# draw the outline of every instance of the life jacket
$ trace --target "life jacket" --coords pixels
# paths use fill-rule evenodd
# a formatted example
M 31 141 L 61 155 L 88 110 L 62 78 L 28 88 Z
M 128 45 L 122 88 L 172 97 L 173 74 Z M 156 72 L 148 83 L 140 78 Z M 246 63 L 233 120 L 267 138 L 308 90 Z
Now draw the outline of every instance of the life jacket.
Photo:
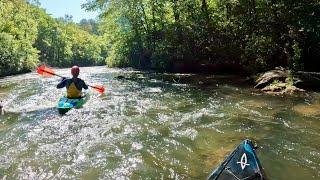
M 67 91 L 67 97 L 70 98 L 81 98 L 82 92 L 82 91 L 77 88 L 74 82 L 73 82 L 68 86 Z

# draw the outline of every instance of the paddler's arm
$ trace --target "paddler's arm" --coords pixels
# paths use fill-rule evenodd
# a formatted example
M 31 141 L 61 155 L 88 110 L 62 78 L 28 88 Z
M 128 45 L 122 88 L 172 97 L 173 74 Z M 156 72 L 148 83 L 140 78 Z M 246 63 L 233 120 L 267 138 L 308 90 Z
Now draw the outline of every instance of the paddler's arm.
M 86 91 L 88 88 L 88 87 L 84 81 L 82 80 L 81 79 L 82 86 Z
M 65 78 L 63 78 L 57 86 L 58 89 L 66 87 L 66 85 L 67 79 Z

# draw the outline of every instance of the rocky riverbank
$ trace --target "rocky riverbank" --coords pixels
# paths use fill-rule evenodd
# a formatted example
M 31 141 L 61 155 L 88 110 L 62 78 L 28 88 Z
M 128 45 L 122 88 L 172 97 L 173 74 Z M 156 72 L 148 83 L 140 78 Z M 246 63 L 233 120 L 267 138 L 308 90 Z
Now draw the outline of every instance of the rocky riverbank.
M 320 86 L 320 73 L 308 72 L 293 72 L 289 70 L 280 67 L 273 70 L 268 71 L 257 76 L 255 81 L 256 85 L 254 87 L 268 94 L 281 95 L 289 95 L 305 93 L 307 89 L 308 90 L 319 90 Z

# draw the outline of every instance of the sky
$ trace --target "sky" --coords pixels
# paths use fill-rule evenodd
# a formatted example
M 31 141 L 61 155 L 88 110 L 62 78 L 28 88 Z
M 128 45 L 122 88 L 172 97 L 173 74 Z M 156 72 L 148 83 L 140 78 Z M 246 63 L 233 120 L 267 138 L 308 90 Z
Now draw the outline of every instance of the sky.
M 72 15 L 73 17 L 73 21 L 78 23 L 82 19 L 95 19 L 99 13 L 95 12 L 88 12 L 83 9 L 81 9 L 81 4 L 85 3 L 87 1 L 85 0 L 39 0 L 40 3 L 42 8 L 46 9 L 46 12 L 56 18 L 65 16 L 65 14 Z

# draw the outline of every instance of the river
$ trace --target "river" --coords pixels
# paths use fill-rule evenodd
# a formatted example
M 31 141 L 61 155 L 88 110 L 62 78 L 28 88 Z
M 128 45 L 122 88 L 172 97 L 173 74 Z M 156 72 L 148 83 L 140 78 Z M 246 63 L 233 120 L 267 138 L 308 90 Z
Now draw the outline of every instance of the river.
M 306 95 L 297 97 L 284 97 L 264 95 L 239 80 L 222 76 L 175 75 L 151 73 L 101 67 L 81 68 L 80 77 L 90 84 L 102 84 L 106 86 L 106 94 L 100 95 L 91 90 L 91 98 L 82 108 L 69 111 L 65 116 L 60 116 L 55 107 L 59 98 L 66 91 L 56 89 L 59 78 L 44 78 L 34 73 L 13 76 L 0 79 L 0 98 L 5 105 L 5 114 L 0 117 L 0 178 L 15 179 L 205 179 L 213 168 L 219 164 L 243 139 L 249 138 L 259 145 L 257 154 L 268 178 L 280 180 L 295 179 L 320 179 L 320 93 L 311 92 Z M 65 76 L 69 76 L 69 69 L 58 69 L 57 73 Z M 115 78 L 120 75 L 132 78 Z

